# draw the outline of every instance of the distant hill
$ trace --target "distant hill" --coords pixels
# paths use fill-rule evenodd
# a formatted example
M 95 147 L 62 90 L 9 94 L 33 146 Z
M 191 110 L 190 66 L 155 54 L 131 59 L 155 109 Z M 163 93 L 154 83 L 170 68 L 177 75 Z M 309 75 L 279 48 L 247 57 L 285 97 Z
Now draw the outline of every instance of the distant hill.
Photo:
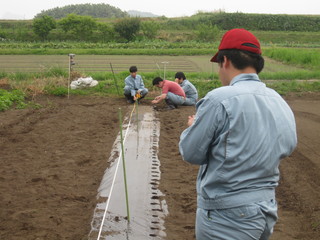
M 127 11 L 128 14 L 133 17 L 152 17 L 150 18 L 155 17 L 159 17 L 159 16 L 149 12 L 143 12 L 135 10 L 131 10 Z
M 38 14 L 34 18 L 40 17 L 44 15 L 47 15 L 52 17 L 56 19 L 65 18 L 68 14 L 73 13 L 78 15 L 87 16 L 91 16 L 95 18 L 117 18 L 128 17 L 129 15 L 128 13 L 110 5 L 101 3 L 102 4 L 81 4 L 69 5 L 62 7 L 57 7 L 52 9 L 40 11 L 42 12 Z

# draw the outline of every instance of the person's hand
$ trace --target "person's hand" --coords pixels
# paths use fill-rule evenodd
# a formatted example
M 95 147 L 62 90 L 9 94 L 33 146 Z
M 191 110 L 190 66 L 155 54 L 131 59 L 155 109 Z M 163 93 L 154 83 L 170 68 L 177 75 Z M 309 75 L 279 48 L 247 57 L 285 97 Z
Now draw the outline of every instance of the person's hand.
M 187 125 L 190 126 L 192 125 L 194 121 L 195 115 L 192 115 L 188 117 L 188 120 Z
M 133 98 L 135 101 L 139 99 L 140 98 L 141 98 L 140 90 L 138 90 Z
M 154 104 L 158 103 L 160 99 L 160 96 L 159 96 L 155 97 L 155 99 L 151 102 Z

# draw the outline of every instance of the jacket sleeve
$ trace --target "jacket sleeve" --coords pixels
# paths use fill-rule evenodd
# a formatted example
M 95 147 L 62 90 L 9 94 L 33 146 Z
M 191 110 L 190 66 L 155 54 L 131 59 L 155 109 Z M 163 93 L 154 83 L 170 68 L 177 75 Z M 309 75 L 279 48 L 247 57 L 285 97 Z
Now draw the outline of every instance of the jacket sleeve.
M 222 108 L 220 104 L 215 104 L 209 99 L 201 99 L 197 104 L 197 112 L 193 124 L 182 132 L 180 139 L 179 146 L 179 150 L 184 160 L 192 164 L 201 165 L 206 164 L 208 160 L 208 151 L 215 138 L 217 128 L 221 121 L 221 112 Z
M 190 87 L 186 84 L 185 84 L 181 86 L 184 91 L 184 92 L 188 92 L 189 88 Z

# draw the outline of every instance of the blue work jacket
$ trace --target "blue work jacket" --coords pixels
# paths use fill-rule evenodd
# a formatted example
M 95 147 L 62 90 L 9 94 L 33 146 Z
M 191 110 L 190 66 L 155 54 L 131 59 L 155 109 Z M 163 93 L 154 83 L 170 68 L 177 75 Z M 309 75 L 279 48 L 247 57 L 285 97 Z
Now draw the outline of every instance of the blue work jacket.
M 180 85 L 183 89 L 186 95 L 186 98 L 190 98 L 190 99 L 194 100 L 195 104 L 198 98 L 198 93 L 196 88 L 195 87 L 189 80 L 185 79 Z
M 279 163 L 281 159 L 291 154 L 297 144 L 296 127 L 293 113 L 288 105 L 280 95 L 260 81 L 257 74 L 240 74 L 233 79 L 229 86 L 221 87 L 211 91 L 196 104 L 197 111 L 193 124 L 184 131 L 180 137 L 179 149 L 184 160 L 193 164 L 200 165 L 197 182 L 198 207 L 206 209 L 218 209 L 229 208 L 243 205 L 253 202 L 262 201 L 274 197 L 274 190 L 279 180 Z

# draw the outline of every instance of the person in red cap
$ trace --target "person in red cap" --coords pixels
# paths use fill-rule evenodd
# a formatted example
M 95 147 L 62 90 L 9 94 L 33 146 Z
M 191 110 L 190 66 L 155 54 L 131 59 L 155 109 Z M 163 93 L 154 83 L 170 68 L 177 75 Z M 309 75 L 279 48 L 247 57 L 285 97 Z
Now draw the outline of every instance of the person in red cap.
M 217 63 L 219 67 L 219 76 L 223 86 L 211 91 L 196 104 L 196 114 L 188 119 L 188 128 L 183 131 L 180 137 L 179 150 L 184 160 L 200 166 L 197 181 L 197 192 L 196 235 L 197 240 L 220 239 L 237 239 L 241 240 L 258 239 L 269 239 L 277 219 L 277 205 L 275 197 L 275 190 L 279 181 L 279 171 L 278 167 L 281 159 L 291 154 L 297 143 L 295 119 L 293 113 L 288 105 L 280 95 L 260 81 L 258 75 L 264 67 L 264 60 L 261 54 L 260 43 L 254 35 L 245 29 L 233 29 L 225 33 L 219 46 L 219 50 L 210 60 Z

